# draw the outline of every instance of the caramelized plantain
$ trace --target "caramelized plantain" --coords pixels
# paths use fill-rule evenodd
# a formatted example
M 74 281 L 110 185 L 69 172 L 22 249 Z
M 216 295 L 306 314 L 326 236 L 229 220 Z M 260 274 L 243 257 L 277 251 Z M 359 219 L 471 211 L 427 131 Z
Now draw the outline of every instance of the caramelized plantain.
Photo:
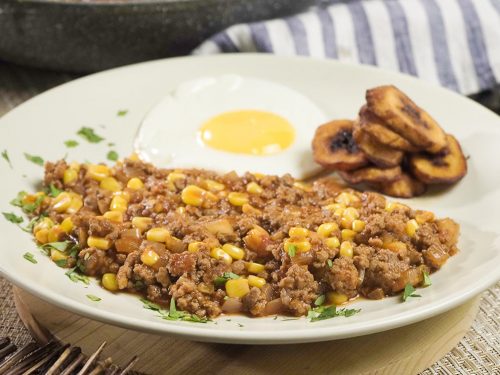
M 413 178 L 409 175 L 405 173 L 401 174 L 401 178 L 392 182 L 384 183 L 377 185 L 379 191 L 387 195 L 394 196 L 392 197 L 409 198 L 421 195 L 426 191 L 426 185 L 423 183 Z
M 413 152 L 420 151 L 417 147 L 413 145 L 407 140 L 388 128 L 380 118 L 370 111 L 368 109 L 366 105 L 360 109 L 359 116 L 359 123 L 363 131 L 367 133 L 375 140 L 379 143 L 402 151 Z
M 402 151 L 383 145 L 374 140 L 371 136 L 364 131 L 357 122 L 353 132 L 353 136 L 358 146 L 364 153 L 368 159 L 379 167 L 386 168 L 394 167 L 400 164 L 404 155 Z
M 414 154 L 409 157 L 409 166 L 412 173 L 421 181 L 428 184 L 435 184 L 440 183 L 451 184 L 463 178 L 467 172 L 467 164 L 459 143 L 451 134 L 446 135 L 448 145 L 440 154 Z
M 335 120 L 318 127 L 312 142 L 314 160 L 322 166 L 339 170 L 352 170 L 366 165 L 368 161 L 365 155 L 358 147 L 354 140 L 352 135 L 353 123 L 351 120 Z
M 419 107 L 407 96 L 395 86 L 381 86 L 367 90 L 366 97 L 368 109 L 380 117 L 389 128 L 412 143 L 415 146 L 432 153 L 437 153 L 446 147 L 446 139 L 445 134 L 436 121 L 425 111 Z
M 352 171 L 338 171 L 339 175 L 347 182 L 351 184 L 368 183 L 391 182 L 399 179 L 402 175 L 402 171 L 400 166 L 389 168 L 384 169 L 375 167 L 366 167 Z

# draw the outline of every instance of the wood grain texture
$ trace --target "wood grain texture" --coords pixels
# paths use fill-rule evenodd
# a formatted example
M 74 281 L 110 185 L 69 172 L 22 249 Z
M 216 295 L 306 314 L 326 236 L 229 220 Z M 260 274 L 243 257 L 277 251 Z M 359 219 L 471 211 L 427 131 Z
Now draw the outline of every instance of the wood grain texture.
M 268 346 L 254 346 L 200 343 L 169 337 L 141 333 L 93 321 L 53 306 L 15 287 L 14 293 L 17 308 L 23 321 L 39 340 L 47 340 L 47 330 L 62 341 L 81 347 L 84 353 L 91 353 L 105 340 L 108 344 L 105 350 L 105 356 L 112 356 L 115 363 L 124 364 L 133 354 L 141 357 L 135 369 L 150 374 L 248 374 L 337 374 L 341 375 L 378 374 L 385 375 L 416 374 L 436 362 L 454 347 L 466 333 L 478 311 L 479 296 L 455 309 L 425 321 L 401 328 L 367 336 L 321 343 Z

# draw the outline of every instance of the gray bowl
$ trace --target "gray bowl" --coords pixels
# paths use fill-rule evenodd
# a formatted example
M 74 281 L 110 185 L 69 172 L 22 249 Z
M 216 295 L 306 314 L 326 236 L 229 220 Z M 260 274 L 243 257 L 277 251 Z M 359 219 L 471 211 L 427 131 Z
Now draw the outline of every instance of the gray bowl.
M 282 16 L 302 11 L 316 1 L 312 0 L 117 0 L 68 0 L 0 0 L 0 59 L 16 63 L 61 71 L 82 72 L 91 72 L 141 61 L 186 54 L 211 35 L 235 23 L 248 22 Z

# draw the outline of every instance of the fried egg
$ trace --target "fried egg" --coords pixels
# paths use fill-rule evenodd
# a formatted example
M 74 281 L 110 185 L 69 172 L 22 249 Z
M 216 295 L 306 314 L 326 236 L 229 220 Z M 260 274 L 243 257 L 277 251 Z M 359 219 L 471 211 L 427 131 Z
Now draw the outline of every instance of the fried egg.
M 233 170 L 240 174 L 247 171 L 281 175 L 289 173 L 298 178 L 304 178 L 316 172 L 318 168 L 313 161 L 310 143 L 316 127 L 326 121 L 326 116 L 320 108 L 304 95 L 284 85 L 265 80 L 235 75 L 226 75 L 215 77 L 205 77 L 182 83 L 164 98 L 147 114 L 140 127 L 134 142 L 135 152 L 144 160 L 160 167 L 173 168 L 203 168 L 226 172 Z

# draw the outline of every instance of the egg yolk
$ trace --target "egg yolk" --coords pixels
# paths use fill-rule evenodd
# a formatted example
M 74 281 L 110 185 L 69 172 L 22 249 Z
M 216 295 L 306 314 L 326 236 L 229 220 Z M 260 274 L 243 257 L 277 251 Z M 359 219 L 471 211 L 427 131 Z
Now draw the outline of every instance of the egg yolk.
M 240 110 L 220 114 L 210 119 L 201 126 L 199 133 L 199 137 L 203 144 L 215 149 L 235 153 L 257 155 L 268 155 L 278 153 L 287 148 L 294 142 L 295 136 L 295 130 L 287 120 L 280 116 L 269 112 L 254 110 Z

